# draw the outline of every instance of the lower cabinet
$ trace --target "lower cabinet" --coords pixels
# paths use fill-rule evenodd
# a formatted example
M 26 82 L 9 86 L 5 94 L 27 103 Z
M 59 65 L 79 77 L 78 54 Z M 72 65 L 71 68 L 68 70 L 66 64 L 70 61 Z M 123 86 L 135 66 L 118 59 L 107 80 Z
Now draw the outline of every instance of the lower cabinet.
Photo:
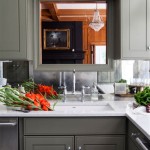
M 147 137 L 135 126 L 132 122 L 128 121 L 127 124 L 127 132 L 128 130 L 127 139 L 127 143 L 128 147 L 127 145 L 127 150 L 150 150 L 150 142 L 148 138 L 147 140 Z
M 127 140 L 128 144 L 128 150 L 141 150 L 139 149 L 138 149 L 134 142 L 130 139 L 132 138 L 128 138 L 128 142 Z
M 124 136 L 25 136 L 24 138 L 25 144 L 24 146 L 25 150 L 124 150 L 125 144 L 124 146 L 125 141 Z M 75 141 L 75 145 L 74 147 L 74 143 Z
M 75 141 L 76 145 L 75 150 L 124 150 L 125 148 L 125 144 L 124 146 L 125 140 L 124 136 L 115 136 L 109 135 L 107 136 L 103 135 L 101 136 L 79 136 L 75 137 Z
M 23 145 L 23 150 L 126 150 L 125 145 L 126 123 L 126 119 L 123 117 L 81 117 L 77 118 L 73 117 L 75 118 L 25 118 L 23 121 L 23 134 L 24 138 Z
M 25 150 L 73 150 L 74 148 L 74 137 L 72 136 L 28 136 L 24 138 L 25 144 L 24 146 Z

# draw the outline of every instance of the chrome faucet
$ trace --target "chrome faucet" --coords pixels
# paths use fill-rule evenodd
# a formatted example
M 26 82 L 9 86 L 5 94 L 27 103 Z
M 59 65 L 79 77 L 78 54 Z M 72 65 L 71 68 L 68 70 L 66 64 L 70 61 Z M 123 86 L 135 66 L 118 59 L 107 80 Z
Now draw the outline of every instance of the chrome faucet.
M 63 86 L 63 102 L 66 102 L 66 98 L 67 90 L 66 86 Z
M 86 100 L 84 98 L 86 94 L 85 93 L 85 89 L 90 89 L 90 87 L 88 86 L 82 86 L 81 95 L 81 102 L 84 102 Z
M 73 71 L 73 89 L 72 93 L 75 94 L 76 92 L 75 93 L 76 85 L 76 79 L 75 68 Z

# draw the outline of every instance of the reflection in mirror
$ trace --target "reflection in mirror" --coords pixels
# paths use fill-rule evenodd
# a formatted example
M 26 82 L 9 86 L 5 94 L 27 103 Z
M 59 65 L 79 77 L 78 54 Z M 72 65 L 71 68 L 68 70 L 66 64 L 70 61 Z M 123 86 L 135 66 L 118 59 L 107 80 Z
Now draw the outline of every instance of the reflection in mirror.
M 40 8 L 41 28 L 41 44 L 42 64 L 107 64 L 106 36 L 107 16 L 107 6 L 106 2 L 97 2 L 75 3 L 55 2 L 48 1 L 44 2 L 41 2 Z M 104 22 L 104 26 L 98 31 L 94 31 L 89 25 L 92 21 L 94 12 L 97 9 L 103 22 Z
M 91 60 L 92 64 L 107 64 L 106 55 L 106 45 L 91 45 Z

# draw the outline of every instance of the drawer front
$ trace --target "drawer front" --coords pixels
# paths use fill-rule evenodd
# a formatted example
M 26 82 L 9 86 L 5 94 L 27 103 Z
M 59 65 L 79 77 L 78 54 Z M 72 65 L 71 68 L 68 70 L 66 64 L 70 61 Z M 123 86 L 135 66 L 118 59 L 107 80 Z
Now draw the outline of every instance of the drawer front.
M 25 118 L 24 121 L 24 135 L 77 135 L 96 134 L 125 134 L 126 130 L 126 121 L 125 117 L 83 117 L 65 118 L 59 117 L 61 118 Z

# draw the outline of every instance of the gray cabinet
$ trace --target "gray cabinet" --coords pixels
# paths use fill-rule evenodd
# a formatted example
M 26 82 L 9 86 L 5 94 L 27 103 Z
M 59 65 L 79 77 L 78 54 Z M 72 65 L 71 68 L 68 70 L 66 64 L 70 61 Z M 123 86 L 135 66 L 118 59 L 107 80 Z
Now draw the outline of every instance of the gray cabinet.
M 25 145 L 24 150 L 73 150 L 74 148 L 74 137 L 72 136 L 27 136 L 23 139 L 25 139 Z
M 31 60 L 33 56 L 32 51 L 33 53 L 33 46 L 32 48 L 33 40 L 33 25 L 33 17 L 33 7 L 32 3 L 34 3 L 30 0 L 1 0 L 0 3 L 0 59 L 9 59 L 14 60 L 12 59 L 25 60 Z
M 149 150 L 150 148 L 150 143 L 149 141 L 143 133 L 136 127 L 134 125 L 132 122 L 128 121 L 127 124 L 127 132 L 128 130 L 127 139 L 127 146 L 128 144 L 127 149 L 130 150 Z
M 128 150 L 141 150 L 139 149 L 138 149 L 134 142 L 130 139 L 132 138 L 128 138 L 128 142 L 127 140 L 128 144 Z
M 99 150 L 103 149 L 108 150 L 125 150 L 125 143 L 126 123 L 126 119 L 123 117 L 71 117 L 73 118 L 68 117 L 66 118 L 58 117 L 56 118 L 24 118 L 23 123 L 24 146 L 24 150 L 70 150 L 83 150 L 81 149 L 88 150 Z
M 148 0 L 120 0 L 122 1 L 117 0 L 117 2 L 116 4 L 119 9 L 117 9 L 115 10 L 119 12 L 116 13 L 121 15 L 120 16 L 117 16 L 116 23 L 117 25 L 118 19 L 117 21 L 118 17 L 120 17 L 120 27 L 121 32 L 119 33 L 120 35 L 116 41 L 116 44 L 118 47 L 119 43 L 118 45 L 119 38 L 121 39 L 120 44 L 121 42 L 120 47 L 117 48 L 116 57 L 116 58 L 127 59 L 149 59 L 150 57 L 150 27 L 149 29 L 150 23 L 150 1 Z M 116 32 L 118 32 L 117 30 L 120 28 L 116 28 Z M 117 4 L 120 3 L 120 5 Z
M 77 150 L 125 150 L 125 137 L 120 135 L 119 136 L 109 135 L 104 135 L 100 136 L 77 136 L 76 139 L 76 146 Z

